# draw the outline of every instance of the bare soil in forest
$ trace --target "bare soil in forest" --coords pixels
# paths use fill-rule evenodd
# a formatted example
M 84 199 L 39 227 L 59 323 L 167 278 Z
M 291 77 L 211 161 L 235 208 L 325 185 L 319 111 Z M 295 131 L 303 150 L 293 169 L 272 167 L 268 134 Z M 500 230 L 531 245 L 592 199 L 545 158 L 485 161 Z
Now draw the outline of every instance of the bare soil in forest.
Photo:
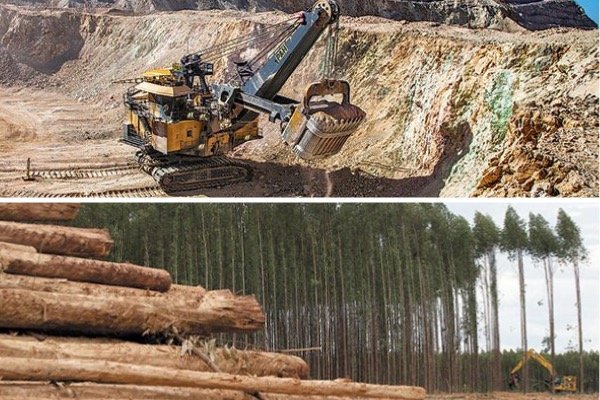
M 293 156 L 278 137 L 277 127 L 263 120 L 264 138 L 236 148 L 231 156 L 247 161 L 254 169 L 250 182 L 188 194 L 200 196 L 319 196 L 357 197 L 434 196 L 598 196 L 598 55 L 597 30 L 557 29 L 540 32 L 503 32 L 421 22 L 409 23 L 375 17 L 343 18 L 340 48 L 343 68 L 353 87 L 353 101 L 367 111 L 368 120 L 338 156 L 309 164 Z M 120 98 L 127 85 L 112 84 L 112 80 L 139 76 L 144 70 L 176 62 L 185 52 L 206 47 L 216 40 L 228 40 L 247 34 L 258 25 L 287 18 L 282 12 L 248 13 L 236 11 L 185 11 L 136 16 L 104 11 L 44 10 L 0 4 L 0 151 L 0 195 L 6 197 L 167 196 L 155 182 L 135 166 L 134 149 L 118 141 L 125 112 Z M 282 93 L 300 99 L 304 88 L 319 77 L 318 67 L 324 49 L 321 43 L 305 59 Z M 31 160 L 35 181 L 25 181 L 27 159 Z

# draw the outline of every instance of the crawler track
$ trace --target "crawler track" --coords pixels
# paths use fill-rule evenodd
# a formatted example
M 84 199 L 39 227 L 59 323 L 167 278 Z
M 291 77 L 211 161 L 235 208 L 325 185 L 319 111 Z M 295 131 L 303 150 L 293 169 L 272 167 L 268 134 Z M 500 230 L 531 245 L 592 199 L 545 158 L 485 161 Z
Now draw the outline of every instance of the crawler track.
M 138 166 L 134 164 L 110 167 L 95 169 L 90 168 L 82 169 L 54 169 L 56 170 L 49 169 L 32 171 L 31 175 L 33 178 L 66 180 L 77 179 L 89 179 L 109 177 L 123 175 L 139 170 Z
M 225 157 L 211 157 L 203 158 L 199 157 L 169 156 L 139 152 L 138 159 L 142 170 L 151 175 L 166 192 L 175 194 L 192 193 L 200 189 L 220 187 L 248 181 L 252 173 L 251 168 L 246 163 Z
M 152 185 L 150 186 L 146 186 L 131 188 L 120 189 L 91 192 L 79 192 L 57 193 L 44 192 L 32 190 L 20 190 L 16 191 L 4 190 L 0 191 L 0 197 L 22 197 L 45 198 L 130 198 L 163 197 L 167 196 L 163 190 L 157 185 Z
M 37 168 L 31 171 L 30 176 L 36 179 L 73 180 L 78 179 L 91 179 L 117 176 L 129 174 L 139 170 L 139 166 L 134 163 L 128 163 L 124 164 L 117 164 L 109 166 L 77 168 Z M 10 175 L 0 178 L 0 181 L 12 180 L 25 177 L 26 173 L 23 169 L 8 168 L 6 169 L 0 169 L 0 173 L 4 173 Z

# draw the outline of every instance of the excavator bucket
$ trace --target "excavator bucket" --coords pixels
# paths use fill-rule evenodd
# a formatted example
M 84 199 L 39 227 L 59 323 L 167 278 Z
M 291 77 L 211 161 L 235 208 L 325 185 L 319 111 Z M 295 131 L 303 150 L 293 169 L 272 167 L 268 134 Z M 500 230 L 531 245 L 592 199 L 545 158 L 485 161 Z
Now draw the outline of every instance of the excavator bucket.
M 308 160 L 324 158 L 338 153 L 348 139 L 356 130 L 364 120 L 366 115 L 362 109 L 350 103 L 350 86 L 347 81 L 337 80 L 325 80 L 313 84 L 308 87 L 303 103 L 295 110 L 283 133 L 283 139 L 299 157 Z M 324 97 L 342 95 L 342 102 L 332 101 Z

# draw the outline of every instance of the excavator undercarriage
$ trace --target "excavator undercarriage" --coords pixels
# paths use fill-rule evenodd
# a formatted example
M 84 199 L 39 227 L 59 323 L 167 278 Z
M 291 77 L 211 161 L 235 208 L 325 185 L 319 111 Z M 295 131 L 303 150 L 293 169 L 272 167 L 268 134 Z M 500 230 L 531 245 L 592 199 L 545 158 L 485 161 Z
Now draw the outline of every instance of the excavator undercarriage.
M 258 124 L 259 114 L 267 114 L 270 122 L 280 121 L 282 140 L 302 159 L 313 160 L 332 156 L 337 153 L 365 119 L 365 113 L 358 107 L 350 103 L 350 86 L 347 81 L 336 79 L 338 7 L 336 0 L 318 0 L 312 8 L 296 15 L 282 23 L 264 27 L 252 36 L 225 42 L 185 56 L 170 68 L 155 69 L 144 73 L 124 95 L 124 102 L 128 110 L 128 120 L 124 127 L 123 141 L 138 148 L 138 160 L 142 169 L 149 174 L 169 193 L 180 193 L 237 183 L 250 179 L 251 169 L 246 163 L 225 156 L 234 148 L 246 142 L 262 138 Z M 277 94 L 305 56 L 324 32 L 328 32 L 323 79 L 309 86 L 301 103 Z M 235 71 L 224 74 L 221 83 L 207 84 L 207 77 L 213 75 L 214 62 L 225 57 L 235 57 L 249 48 L 260 50 L 249 59 L 235 61 Z
M 166 193 L 175 195 L 180 194 L 186 194 L 201 189 L 212 188 L 244 182 L 250 179 L 252 171 L 249 165 L 241 161 L 222 156 L 206 157 L 196 157 L 180 155 L 173 155 L 167 156 L 157 152 L 140 150 L 136 154 L 138 162 L 142 170 L 152 176 L 159 184 Z

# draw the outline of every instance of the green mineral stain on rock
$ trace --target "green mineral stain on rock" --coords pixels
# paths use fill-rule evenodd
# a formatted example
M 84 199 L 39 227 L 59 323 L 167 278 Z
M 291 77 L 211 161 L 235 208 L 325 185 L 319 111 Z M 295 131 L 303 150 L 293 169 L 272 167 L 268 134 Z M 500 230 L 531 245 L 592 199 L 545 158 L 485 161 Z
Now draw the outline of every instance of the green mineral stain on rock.
M 491 112 L 490 125 L 495 144 L 501 143 L 504 139 L 506 135 L 510 118 L 513 112 L 513 77 L 511 72 L 505 70 L 497 74 L 494 79 L 490 88 L 485 92 L 484 99 L 486 105 Z

